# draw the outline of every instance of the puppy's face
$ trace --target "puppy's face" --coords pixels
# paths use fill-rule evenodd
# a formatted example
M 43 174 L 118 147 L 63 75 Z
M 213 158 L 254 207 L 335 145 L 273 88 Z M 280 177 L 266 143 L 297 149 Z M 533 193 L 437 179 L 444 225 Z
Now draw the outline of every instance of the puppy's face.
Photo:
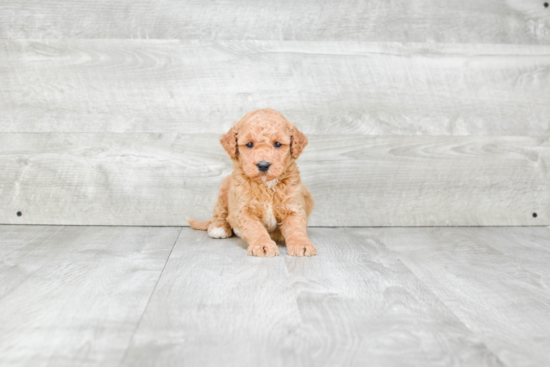
M 238 159 L 245 174 L 252 179 L 270 181 L 276 178 L 282 174 L 290 158 L 290 147 L 291 131 L 286 121 L 275 116 L 256 115 L 251 118 L 243 120 L 239 127 L 237 137 L 238 153 L 239 151 Z
M 238 161 L 245 175 L 259 182 L 262 181 L 266 182 L 277 178 L 282 175 L 291 159 L 296 159 L 307 144 L 307 138 L 279 113 L 273 110 L 268 109 L 251 112 L 244 116 L 221 140 L 222 145 L 234 160 Z

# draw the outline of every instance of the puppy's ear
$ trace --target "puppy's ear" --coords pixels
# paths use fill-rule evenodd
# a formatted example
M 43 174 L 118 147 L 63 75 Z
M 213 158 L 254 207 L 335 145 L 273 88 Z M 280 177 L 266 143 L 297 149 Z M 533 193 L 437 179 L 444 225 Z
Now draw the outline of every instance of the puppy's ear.
M 220 138 L 220 142 L 222 146 L 226 151 L 232 159 L 236 159 L 237 155 L 237 129 L 233 126 L 229 131 Z
M 290 148 L 291 152 L 291 156 L 295 159 L 299 157 L 303 150 L 307 145 L 308 144 L 308 140 L 306 136 L 295 127 L 293 127 L 292 131 L 291 140 L 291 144 Z

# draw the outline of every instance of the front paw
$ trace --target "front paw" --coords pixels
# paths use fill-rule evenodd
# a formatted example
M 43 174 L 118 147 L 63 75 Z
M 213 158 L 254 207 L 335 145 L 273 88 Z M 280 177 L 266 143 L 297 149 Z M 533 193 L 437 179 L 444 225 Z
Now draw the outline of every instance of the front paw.
M 276 244 L 273 241 L 270 243 L 251 245 L 253 244 L 249 245 L 248 250 L 248 255 L 250 256 L 265 257 L 271 257 L 278 256 L 279 254 L 279 250 Z
M 317 255 L 317 250 L 315 246 L 309 241 L 298 241 L 300 242 L 287 243 L 287 251 L 288 255 L 293 256 L 312 256 Z

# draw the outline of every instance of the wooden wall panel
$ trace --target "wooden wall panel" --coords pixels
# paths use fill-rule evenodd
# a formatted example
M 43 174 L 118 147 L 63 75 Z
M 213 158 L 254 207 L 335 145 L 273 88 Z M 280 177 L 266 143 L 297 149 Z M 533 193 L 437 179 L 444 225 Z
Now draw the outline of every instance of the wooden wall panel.
M 482 45 L 375 44 L 349 42 L 205 42 L 106 40 L 31 41 L 27 40 L 0 40 L 0 132 L 152 132 L 221 133 L 248 111 L 272 106 L 310 134 L 413 135 L 537 135 L 550 133 L 550 46 Z
M 549 183 L 550 142 L 548 138 L 522 137 L 396 136 L 310 136 L 310 144 L 299 161 L 304 181 L 310 188 L 317 203 L 310 225 L 318 226 L 550 225 L 550 200 Z M 186 225 L 185 216 L 205 219 L 210 217 L 220 183 L 231 170 L 229 159 L 218 143 L 218 136 L 209 134 L 173 134 L 133 133 L 121 134 L 3 133 L 0 139 L 0 223 L 39 224 L 172 225 Z
M 25 1 L 0 0 L 0 38 L 61 39 L 103 38 L 118 39 L 139 38 L 162 39 L 206 39 L 211 40 L 234 39 L 289 40 L 340 40 L 410 42 L 426 42 L 546 44 L 550 43 L 550 15 L 542 0 L 451 0 L 443 2 L 436 0 L 401 0 L 391 1 L 381 0 L 367 1 L 355 0 L 345 1 L 315 0 L 258 2 L 249 0 L 227 1 L 128 0 L 108 1 L 29 0 Z

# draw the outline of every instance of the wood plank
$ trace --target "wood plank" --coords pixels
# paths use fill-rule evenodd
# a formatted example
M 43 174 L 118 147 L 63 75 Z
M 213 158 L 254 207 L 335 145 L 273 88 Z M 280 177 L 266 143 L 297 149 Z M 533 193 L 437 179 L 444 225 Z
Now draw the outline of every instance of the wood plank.
M 543 366 L 548 364 L 550 294 L 547 283 L 550 268 L 539 266 L 549 253 L 550 228 L 312 228 L 309 235 L 319 249 L 319 256 L 311 258 L 289 257 L 281 246 L 281 257 L 263 259 L 248 257 L 242 239 L 213 240 L 203 232 L 184 228 L 174 247 L 173 242 L 180 232 L 178 228 L 0 226 L 0 286 L 14 277 L 20 280 L 9 292 L 0 292 L 0 364 L 23 366 L 168 366 L 175 365 L 302 366 L 364 365 L 391 366 L 443 366 L 456 365 L 495 366 Z M 168 262 L 149 302 L 142 295 L 151 292 L 172 247 Z
M 549 267 L 533 266 L 541 255 L 548 258 L 548 250 L 540 248 L 550 239 L 550 230 L 546 228 L 534 229 L 532 236 L 526 229 L 519 229 L 515 237 L 507 237 L 506 234 L 514 233 L 516 229 L 509 228 L 504 231 L 500 228 L 394 228 L 376 232 L 376 238 L 388 246 L 469 328 L 475 332 L 492 351 L 506 364 L 512 366 L 541 366 L 549 364 L 550 328 L 550 288 L 548 284 Z M 368 230 L 358 230 L 358 235 L 374 233 Z M 522 245 L 526 243 L 539 242 L 537 246 Z M 540 242 L 541 234 L 545 235 L 546 241 Z M 523 248 L 522 257 L 516 254 Z
M 452 365 L 501 366 L 501 362 L 487 346 L 470 330 L 427 288 L 416 277 L 385 245 L 374 237 L 369 230 L 315 228 L 310 230 L 310 237 L 319 250 L 319 255 L 310 259 L 285 256 L 302 321 L 300 333 L 295 333 L 300 341 L 295 344 L 296 354 L 310 361 L 303 365 L 319 366 L 363 366 L 367 365 L 386 366 L 448 366 Z
M 0 226 L 0 358 L 0 366 L 118 366 L 179 233 L 180 228 L 55 227 Z
M 204 232 L 183 229 L 122 365 L 127 366 L 178 366 L 183 365 L 218 366 L 223 365 L 246 366 L 332 366 L 336 365 L 363 366 L 368 362 L 380 366 L 437 366 L 460 365 L 499 366 L 501 361 L 469 330 L 382 244 L 355 235 L 352 229 L 311 229 L 311 237 L 320 250 L 320 255 L 313 258 L 296 258 L 287 256 L 285 248 L 281 246 L 281 257 L 266 259 L 247 257 L 243 241 L 237 238 L 222 241 L 208 238 Z
M 310 222 L 311 226 L 397 226 L 550 225 L 549 188 L 550 139 L 546 138 L 524 137 L 480 137 L 382 136 L 378 137 L 324 136 L 309 135 L 310 144 L 298 161 L 304 180 L 318 203 Z M 221 180 L 232 171 L 229 158 L 220 146 L 217 135 L 203 134 L 27 134 L 0 134 L 0 223 L 21 224 L 168 225 L 187 225 L 185 217 L 210 218 Z
M 536 282 L 546 284 L 550 284 L 550 272 L 548 265 L 550 262 L 550 231 L 549 227 L 500 227 L 497 229 L 493 227 L 484 227 L 475 229 L 475 234 L 476 240 L 485 244 L 508 257 L 514 258 L 526 271 L 535 277 L 539 278 Z
M 246 244 L 238 238 L 219 240 L 209 238 L 205 232 L 184 228 L 176 244 L 121 366 L 220 366 L 224 365 L 245 366 L 276 365 L 293 357 L 287 355 L 292 349 L 290 337 L 300 320 L 283 257 L 259 258 L 247 256 Z
M 522 135 L 532 136 L 546 135 L 550 132 L 548 96 L 550 92 L 550 46 L 509 45 L 495 44 L 490 45 L 414 44 L 344 42 L 193 41 L 156 40 L 0 40 L 0 132 L 143 132 L 222 133 L 250 110 L 269 107 L 279 110 L 308 134 L 391 135 L 470 135 L 495 136 Z
M 51 38 L 64 39 L 87 38 L 152 38 L 205 39 L 338 40 L 409 42 L 506 43 L 550 43 L 550 26 L 548 11 L 543 5 L 545 1 L 531 0 L 512 0 L 502 1 L 480 0 L 451 0 L 444 3 L 434 0 L 418 0 L 414 2 L 403 0 L 388 2 L 383 0 L 338 2 L 327 0 L 281 1 L 258 4 L 250 1 L 216 1 L 208 2 L 193 0 L 183 2 L 146 0 L 88 1 L 38 0 L 21 2 L 2 0 L 0 4 L 0 38 Z
M 19 226 L 1 225 L 1 245 L 0 280 L 0 299 L 16 288 L 34 273 L 45 265 L 55 260 L 59 253 L 50 251 L 48 245 L 57 239 L 56 235 L 64 228 L 62 227 L 36 226 Z M 57 245 L 58 247 L 71 245 L 69 240 Z M 63 235 L 65 239 L 69 239 L 71 234 L 65 230 Z M 26 264 L 24 263 L 26 255 L 28 256 Z

